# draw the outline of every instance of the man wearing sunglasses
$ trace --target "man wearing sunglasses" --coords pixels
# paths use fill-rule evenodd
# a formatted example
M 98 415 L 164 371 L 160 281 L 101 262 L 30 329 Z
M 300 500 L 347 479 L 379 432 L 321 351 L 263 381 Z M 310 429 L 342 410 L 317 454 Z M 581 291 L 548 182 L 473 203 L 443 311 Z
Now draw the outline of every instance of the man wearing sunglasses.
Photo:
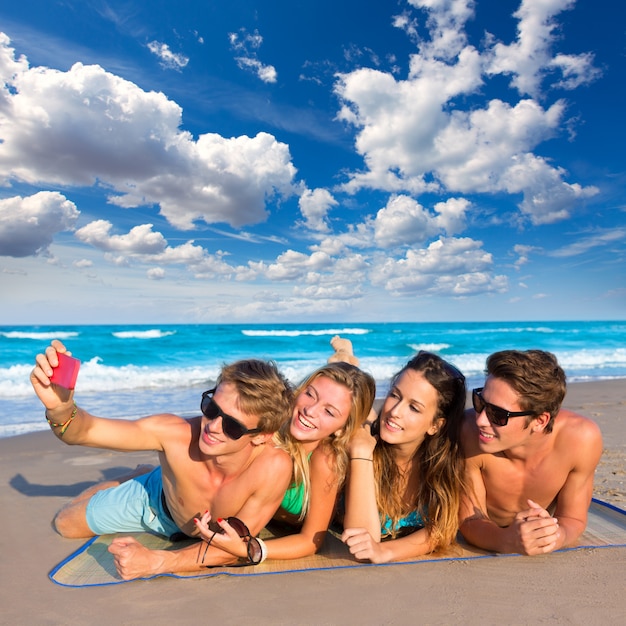
M 484 386 L 473 390 L 472 397 L 473 410 L 468 410 L 463 433 L 468 491 L 462 502 L 460 515 L 461 533 L 468 542 L 484 549 L 503 553 L 542 554 L 573 545 L 585 529 L 593 488 L 594 473 L 602 451 L 602 440 L 599 428 L 593 421 L 560 407 L 566 392 L 565 374 L 553 354 L 538 350 L 519 351 L 507 350 L 492 354 L 487 360 L 487 376 Z
M 66 443 L 123 451 L 158 451 L 160 465 L 147 473 L 139 471 L 123 482 L 109 481 L 95 485 L 76 497 L 58 512 L 54 521 L 57 530 L 62 536 L 76 538 L 111 533 L 150 532 L 166 536 L 198 536 L 194 520 L 209 512 L 213 518 L 237 519 L 250 545 L 250 562 L 260 562 L 262 542 L 255 537 L 269 521 L 279 505 L 291 479 L 292 462 L 288 454 L 272 445 L 272 434 L 290 417 L 293 398 L 291 386 L 272 363 L 256 360 L 244 360 L 223 367 L 214 388 L 202 394 L 200 416 L 187 419 L 171 414 L 158 414 L 136 420 L 97 418 L 74 404 L 73 391 L 51 383 L 50 378 L 59 361 L 58 355 L 67 351 L 62 343 L 56 340 L 37 359 L 30 382 L 46 409 L 46 418 L 56 436 Z M 131 537 L 118 537 L 110 545 L 120 577 L 128 579 L 163 573 L 198 570 L 201 566 L 235 563 L 237 558 L 214 547 L 200 551 L 197 544 L 177 550 L 159 551 L 147 549 Z

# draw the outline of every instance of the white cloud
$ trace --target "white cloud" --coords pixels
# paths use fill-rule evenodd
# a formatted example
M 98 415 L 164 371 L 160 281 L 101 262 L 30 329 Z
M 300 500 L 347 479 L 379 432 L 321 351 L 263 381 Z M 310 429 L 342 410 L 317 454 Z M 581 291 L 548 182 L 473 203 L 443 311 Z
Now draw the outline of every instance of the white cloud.
M 166 69 L 173 69 L 179 71 L 187 65 L 189 60 L 188 58 L 181 54 L 172 52 L 167 44 L 155 41 L 153 41 L 146 44 L 149 50 L 160 59 L 161 66 Z
M 560 69 L 564 79 L 558 81 L 554 86 L 566 89 L 574 89 L 582 85 L 586 85 L 598 79 L 602 74 L 601 70 L 593 66 L 594 56 L 590 52 L 578 55 L 569 55 L 557 54 L 551 62 L 552 66 Z
M 109 202 L 129 208 L 158 203 L 163 215 L 173 224 L 182 229 L 192 229 L 195 219 L 210 223 L 223 222 L 235 227 L 264 221 L 267 216 L 265 201 L 276 194 L 287 196 L 293 193 L 292 182 L 296 172 L 291 160 L 288 147 L 267 133 L 228 138 L 212 133 L 201 135 L 195 142 L 190 134 L 180 130 L 182 109 L 161 93 L 143 91 L 136 85 L 95 66 L 76 64 L 67 72 L 40 67 L 31 69 L 24 63 L 14 61 L 14 53 L 5 37 L 0 43 L 0 68 L 5 87 L 0 102 L 0 128 L 4 137 L 0 147 L 0 182 L 6 184 L 16 180 L 29 183 L 88 186 L 98 183 L 113 190 Z
M 249 266 L 259 274 L 273 281 L 290 281 L 299 280 L 306 276 L 310 271 L 318 271 L 329 268 L 332 264 L 332 260 L 326 253 L 319 251 L 314 252 L 310 255 L 305 254 L 294 250 L 289 250 L 279 255 L 274 263 L 268 265 L 262 262 L 251 262 Z
M 155 267 L 157 268 L 152 268 L 147 271 L 147 275 L 150 280 L 162 280 L 166 278 L 166 273 L 164 269 L 159 267 Z
M 89 244 L 103 251 L 121 253 L 128 255 L 137 254 L 144 255 L 162 252 L 168 244 L 162 234 L 152 231 L 153 224 L 146 224 L 133 227 L 127 235 L 111 235 L 112 224 L 105 220 L 96 220 L 77 230 L 75 236 L 81 241 Z
M 340 76 L 334 88 L 342 103 L 337 118 L 357 128 L 355 147 L 364 160 L 365 170 L 351 173 L 342 190 L 352 193 L 364 188 L 416 195 L 429 191 L 441 193 L 495 193 L 522 194 L 520 210 L 534 224 L 552 223 L 567 218 L 582 201 L 598 193 L 597 189 L 566 181 L 567 172 L 533 152 L 541 143 L 567 130 L 566 102 L 559 100 L 544 108 L 537 100 L 525 98 L 513 103 L 495 99 L 463 112 L 456 107 L 459 98 L 477 95 L 486 80 L 497 74 L 510 74 L 521 93 L 537 94 L 543 77 L 557 68 L 562 69 L 563 79 L 558 85 L 569 88 L 588 83 L 599 75 L 589 54 L 575 55 L 552 54 L 551 48 L 556 38 L 554 16 L 572 5 L 570 0 L 524 0 L 516 16 L 519 20 L 518 39 L 508 47 L 500 42 L 482 52 L 467 44 L 463 30 L 466 22 L 473 14 L 474 3 L 468 0 L 411 0 L 409 4 L 426 11 L 430 39 L 419 41 L 419 53 L 411 56 L 407 80 L 397 80 L 392 74 L 364 68 Z M 395 19 L 395 24 L 416 34 L 407 15 Z
M 480 242 L 465 238 L 442 238 L 432 243 L 425 249 L 409 249 L 404 257 L 399 259 L 386 258 L 372 268 L 370 279 L 373 285 L 382 287 L 396 295 L 443 294 L 450 295 L 474 295 L 478 293 L 504 291 L 507 286 L 506 276 L 495 276 L 491 274 L 493 263 L 492 255 L 482 250 Z
M 450 199 L 436 204 L 435 209 L 438 215 L 434 215 L 413 199 L 404 195 L 391 197 L 385 208 L 379 210 L 374 222 L 375 240 L 378 245 L 383 248 L 390 248 L 402 245 L 411 245 L 429 240 L 441 233 L 448 234 L 454 234 L 462 229 L 464 225 L 464 215 L 470 203 L 464 199 Z
M 61 194 L 57 192 L 42 192 L 26 197 L 17 196 L 0 200 L 0 256 L 23 257 L 33 255 L 46 250 L 58 233 L 72 230 L 80 214 L 74 203 L 68 200 Z
M 252 34 L 248 33 L 246 29 L 242 28 L 238 33 L 229 33 L 229 40 L 232 50 L 236 52 L 235 60 L 239 68 L 250 71 L 255 74 L 261 80 L 266 83 L 277 83 L 277 73 L 275 67 L 271 65 L 265 65 L 258 59 L 257 52 L 263 41 L 262 37 L 256 29 Z
M 330 208 L 339 204 L 329 191 L 325 189 L 319 188 L 314 190 L 306 189 L 302 194 L 299 200 L 299 207 L 302 214 L 305 219 L 305 226 L 311 230 L 323 233 L 329 232 L 330 228 L 327 219 L 327 214 Z
M 498 42 L 493 49 L 493 57 L 487 69 L 488 74 L 503 74 L 512 76 L 511 83 L 520 93 L 536 97 L 540 95 L 541 85 L 553 69 L 559 69 L 563 75 L 563 80 L 557 80 L 556 86 L 569 89 L 595 81 L 602 73 L 593 66 L 594 55 L 588 53 L 576 55 L 557 54 L 553 56 L 552 49 L 555 41 L 558 37 L 558 25 L 554 18 L 561 12 L 573 8 L 576 0 L 522 0 L 519 10 L 513 16 L 518 18 L 517 41 L 507 45 Z
M 518 255 L 518 259 L 514 263 L 515 268 L 519 270 L 523 264 L 524 265 L 529 262 L 530 253 L 536 251 L 537 249 L 536 247 L 527 245 L 516 244 L 513 249 L 514 253 Z

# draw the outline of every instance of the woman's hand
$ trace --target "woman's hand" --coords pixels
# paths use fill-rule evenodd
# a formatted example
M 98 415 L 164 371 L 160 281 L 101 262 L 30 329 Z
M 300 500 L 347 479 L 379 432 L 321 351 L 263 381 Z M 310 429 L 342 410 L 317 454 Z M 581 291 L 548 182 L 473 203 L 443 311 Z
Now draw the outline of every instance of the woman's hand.
M 371 433 L 371 425 L 369 421 L 364 423 L 362 428 L 357 428 L 347 445 L 349 457 L 352 458 L 359 457 L 371 459 L 373 458 L 373 453 L 377 440 Z
M 352 555 L 357 559 L 361 561 L 368 560 L 373 563 L 381 563 L 388 562 L 392 557 L 385 548 L 383 544 L 375 541 L 367 530 L 363 528 L 349 528 L 344 530 L 341 539 L 348 547 Z
M 200 535 L 207 543 L 227 552 L 239 558 L 247 558 L 247 544 L 232 527 L 226 520 L 218 518 L 213 526 L 217 525 L 221 530 L 216 532 L 209 527 L 211 520 L 211 514 L 207 511 L 199 518 L 193 518 Z

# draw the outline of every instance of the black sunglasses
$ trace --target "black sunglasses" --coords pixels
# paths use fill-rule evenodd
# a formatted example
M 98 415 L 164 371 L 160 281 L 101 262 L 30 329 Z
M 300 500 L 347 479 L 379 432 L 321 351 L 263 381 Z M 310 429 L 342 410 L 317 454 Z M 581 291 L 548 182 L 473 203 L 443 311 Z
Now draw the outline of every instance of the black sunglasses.
M 213 400 L 213 395 L 217 388 L 209 390 L 202 393 L 201 410 L 204 416 L 209 420 L 215 420 L 218 416 L 222 418 L 222 430 L 228 437 L 234 440 L 238 440 L 243 436 L 249 434 L 257 434 L 262 432 L 261 428 L 248 429 L 238 420 L 223 412 L 217 403 Z
M 249 563 L 255 565 L 260 563 L 263 559 L 263 551 L 260 542 L 256 537 L 252 536 L 247 526 L 243 521 L 236 517 L 228 517 L 226 520 L 242 539 L 246 540 Z M 213 531 L 214 535 L 205 543 L 207 544 L 202 559 L 203 564 L 209 547 L 215 534 L 225 534 L 225 531 L 215 522 L 211 520 L 208 525 L 209 530 Z
M 534 411 L 516 411 L 518 412 L 509 411 L 485 401 L 482 395 L 483 388 L 477 388 L 472 390 L 472 402 L 474 410 L 479 414 L 485 411 L 488 419 L 491 423 L 497 426 L 506 426 L 509 418 L 514 417 L 535 415 Z

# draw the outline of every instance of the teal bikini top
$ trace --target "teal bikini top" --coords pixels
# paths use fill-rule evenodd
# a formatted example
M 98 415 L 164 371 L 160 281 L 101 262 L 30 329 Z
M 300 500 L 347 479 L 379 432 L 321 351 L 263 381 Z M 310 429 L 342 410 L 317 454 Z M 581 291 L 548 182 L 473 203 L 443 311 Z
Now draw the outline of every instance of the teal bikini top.
M 391 518 L 387 517 L 385 521 L 381 525 L 381 531 L 382 535 L 390 535 L 394 532 L 401 532 L 404 528 L 408 531 L 412 529 L 415 530 L 424 527 L 424 522 L 421 515 L 417 511 L 413 511 L 406 516 L 398 520 L 395 527 L 393 527 Z

